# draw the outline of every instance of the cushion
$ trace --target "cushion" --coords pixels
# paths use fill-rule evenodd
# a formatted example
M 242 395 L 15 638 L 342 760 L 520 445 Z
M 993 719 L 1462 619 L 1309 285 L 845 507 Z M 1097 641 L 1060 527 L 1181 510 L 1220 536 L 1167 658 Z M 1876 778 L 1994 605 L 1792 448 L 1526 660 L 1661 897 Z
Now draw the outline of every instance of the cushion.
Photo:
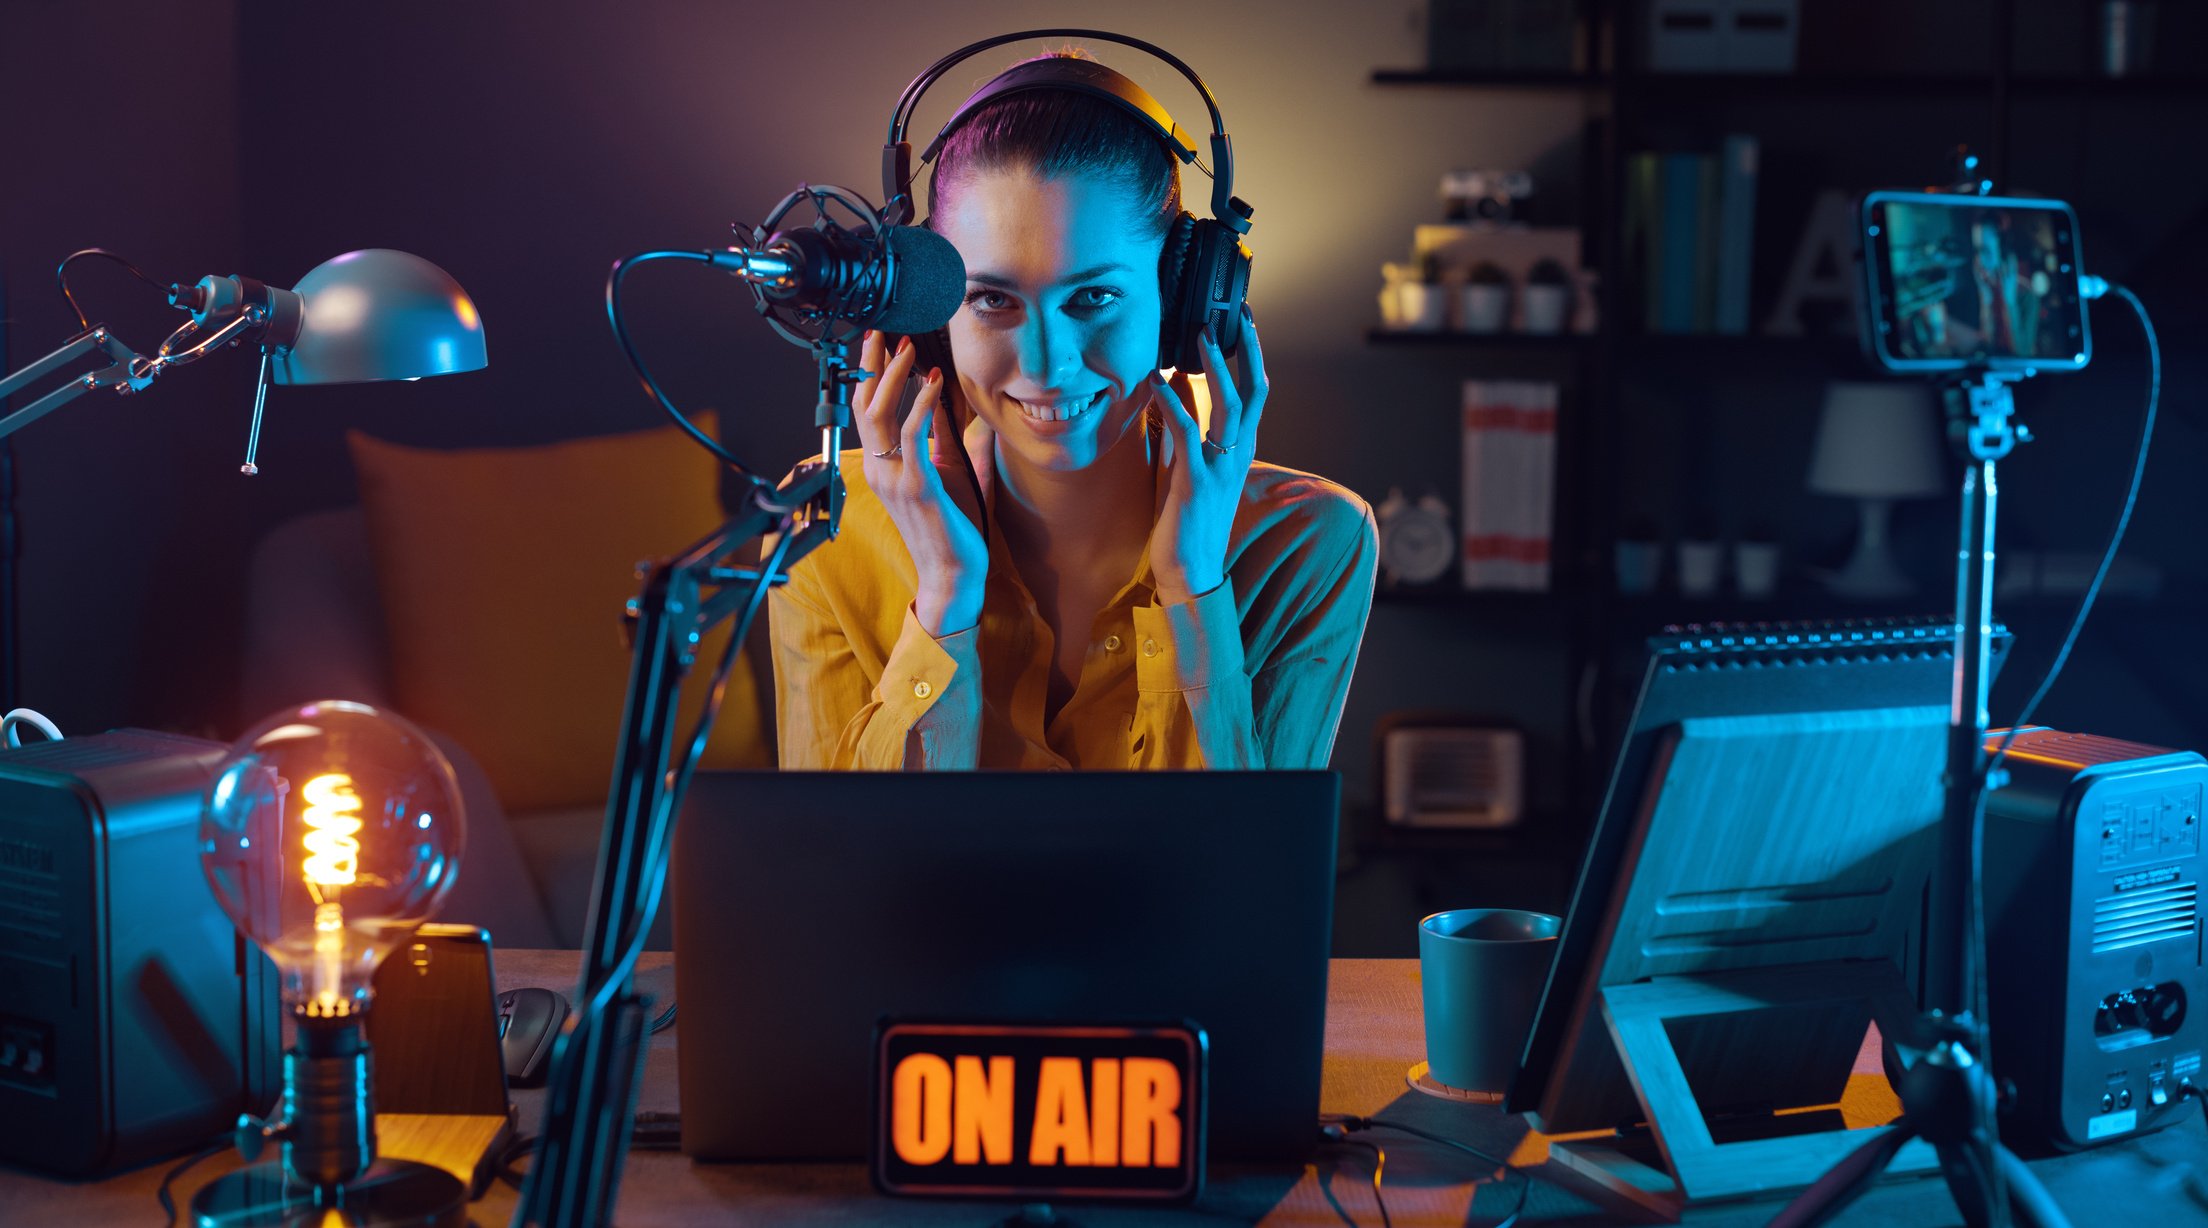
M 638 562 L 674 554 L 721 523 L 717 462 L 674 427 L 542 446 L 444 451 L 402 446 L 350 432 L 389 648 L 391 691 L 398 712 L 452 736 L 478 759 L 509 812 L 602 802 L 608 793 L 630 662 L 621 623 L 625 602 L 639 591 Z M 703 767 L 764 767 L 773 763 L 749 660 L 740 653 Z M 730 630 L 725 627 L 703 644 L 686 689 L 679 737 L 686 737 Z M 698 415 L 701 428 L 713 431 L 711 415 Z

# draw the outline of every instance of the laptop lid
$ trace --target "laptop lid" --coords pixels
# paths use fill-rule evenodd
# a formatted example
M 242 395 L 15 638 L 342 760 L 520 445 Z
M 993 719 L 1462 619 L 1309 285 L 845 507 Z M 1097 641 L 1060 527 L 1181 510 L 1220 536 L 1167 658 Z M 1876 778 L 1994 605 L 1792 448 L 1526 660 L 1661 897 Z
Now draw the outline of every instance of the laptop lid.
M 870 1133 L 872 1033 L 883 1017 L 1003 1022 L 1193 1022 L 1209 1034 L 1211 1155 L 1215 1158 L 1301 1160 L 1316 1134 L 1340 784 L 1333 772 L 871 773 L 701 773 L 689 790 L 672 860 L 684 1151 L 702 1159 L 855 1159 L 865 1156 Z

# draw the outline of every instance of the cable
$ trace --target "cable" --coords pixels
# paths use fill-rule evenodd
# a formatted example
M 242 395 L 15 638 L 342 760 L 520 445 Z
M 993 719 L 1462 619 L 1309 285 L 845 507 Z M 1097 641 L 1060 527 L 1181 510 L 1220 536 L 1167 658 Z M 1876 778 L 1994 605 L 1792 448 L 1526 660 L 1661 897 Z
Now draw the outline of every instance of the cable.
M 1989 786 L 2019 733 L 2026 728 L 2066 665 L 2128 531 L 2150 452 L 2158 411 L 2162 372 L 2158 338 L 2144 305 L 2130 289 L 2093 278 L 2087 292 L 2091 298 L 2112 292 L 2125 300 L 2139 320 L 2148 347 L 2149 389 L 2128 486 L 2097 568 L 2085 590 L 2057 652 L 2038 685 L 1978 773 L 1970 830 L 1970 881 L 1966 973 L 1971 1010 L 1977 1021 L 1974 1041 L 1977 1059 L 1991 1067 L 1993 1061 L 1987 970 L 1983 883 L 1985 816 Z M 2006 1184 L 1997 1165 L 1988 1187 L 1997 1223 L 2006 1219 Z M 1999 1140 L 1995 1106 L 1987 1104 L 1981 1126 L 1989 1138 Z
M 648 1028 L 648 1034 L 656 1034 L 672 1026 L 676 1022 L 677 1002 L 671 998 L 662 1013 L 652 1021 Z
M 760 577 L 736 622 L 683 759 L 673 773 L 658 813 L 651 817 L 651 835 L 643 865 L 661 867 L 660 873 L 650 873 L 646 899 L 623 955 L 584 1009 L 595 1020 L 610 1002 L 614 988 L 627 979 L 642 951 L 665 887 L 664 855 L 673 824 L 673 810 L 678 806 L 720 709 L 732 667 L 765 596 L 797 534 L 787 517 L 777 533 L 776 545 L 761 568 Z
M 193 1167 L 232 1145 L 231 1140 L 226 1137 L 181 1160 L 165 1174 L 157 1190 L 157 1199 L 165 1215 L 168 1228 L 174 1228 L 178 1212 L 171 1193 L 171 1186 L 179 1177 Z
M 22 745 L 19 726 L 28 725 L 40 732 L 47 741 L 63 741 L 63 736 L 55 723 L 41 713 L 27 707 L 13 709 L 0 716 L 0 741 L 4 741 L 5 748 L 18 748 Z
M 75 251 L 64 257 L 56 269 L 57 286 L 80 322 L 80 329 L 89 329 L 89 320 L 70 288 L 67 279 L 67 269 L 71 263 L 88 256 L 97 256 L 120 264 L 138 279 L 162 291 L 165 296 L 172 290 L 171 284 L 162 282 L 147 274 L 126 258 L 108 249 L 95 247 Z
M 1370 1129 L 1387 1129 L 1453 1148 L 1470 1155 L 1500 1170 L 1504 1178 L 1514 1175 L 1520 1179 L 1519 1193 L 1512 1210 L 1493 1228 L 1515 1228 L 1523 1214 L 1534 1180 L 1531 1174 L 1510 1165 L 1507 1161 L 1479 1148 L 1422 1128 L 1386 1119 L 1353 1115 L 1322 1118 L 1322 1136 L 1332 1141 L 1348 1141 L 1345 1134 Z M 1337 1139 L 1329 1128 L 1343 1132 L 1343 1137 Z
M 1387 1153 L 1379 1145 L 1365 1140 L 1342 1139 L 1342 1145 L 1367 1149 L 1373 1153 L 1374 1159 L 1371 1181 L 1376 1203 L 1381 1217 L 1383 1228 L 1392 1228 L 1392 1218 L 1388 1210 L 1383 1193 L 1383 1179 Z
M 2146 338 L 2149 361 L 2149 392 L 2130 481 L 2117 518 L 2099 564 L 2086 589 L 2054 661 L 1982 771 L 1981 781 L 1991 778 L 2019 731 L 2025 727 L 2065 666 L 2127 532 L 2141 486 L 2157 417 L 2162 368 L 2157 334 L 2141 301 L 2127 287 L 2111 284 L 2107 291 L 2123 298 L 2136 314 Z
M 650 261 L 672 259 L 711 264 L 712 253 L 683 250 L 658 250 L 643 253 L 614 263 L 607 279 L 606 301 L 609 320 L 617 341 L 648 395 L 695 441 L 735 471 L 737 475 L 755 487 L 772 489 L 772 484 L 752 472 L 721 444 L 694 424 L 667 396 L 649 370 L 631 339 L 625 325 L 621 300 L 625 277 L 635 266 Z

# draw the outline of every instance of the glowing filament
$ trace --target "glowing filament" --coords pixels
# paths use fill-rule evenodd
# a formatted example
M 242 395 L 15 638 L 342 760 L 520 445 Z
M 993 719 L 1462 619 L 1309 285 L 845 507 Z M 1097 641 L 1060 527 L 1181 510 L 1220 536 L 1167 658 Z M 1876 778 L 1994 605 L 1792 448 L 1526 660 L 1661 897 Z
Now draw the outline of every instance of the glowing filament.
M 314 921 L 315 934 L 314 947 L 315 954 L 313 995 L 307 1006 L 308 1015 L 339 1016 L 350 1013 L 350 1003 L 343 993 L 343 974 L 345 963 L 344 919 L 340 905 L 333 901 L 318 904 Z
M 307 829 L 302 840 L 309 854 L 301 870 L 310 884 L 329 886 L 346 886 L 355 883 L 359 849 L 357 834 L 364 825 L 359 817 L 362 805 L 349 774 L 331 773 L 308 779 L 301 792 L 307 804 L 303 816 Z

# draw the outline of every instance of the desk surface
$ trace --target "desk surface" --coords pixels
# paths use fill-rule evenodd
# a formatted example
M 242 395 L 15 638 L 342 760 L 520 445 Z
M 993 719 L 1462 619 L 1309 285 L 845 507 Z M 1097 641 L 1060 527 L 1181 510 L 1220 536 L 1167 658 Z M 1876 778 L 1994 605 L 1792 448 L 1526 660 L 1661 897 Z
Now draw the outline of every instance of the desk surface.
M 1405 1071 L 1424 1056 L 1417 964 L 1412 960 L 1335 960 L 1331 967 L 1321 1111 L 1384 1116 L 1455 1137 L 1547 1177 L 1547 1141 L 1497 1109 L 1441 1102 L 1407 1089 Z M 1005 1214 L 1001 1205 L 893 1202 L 874 1194 L 862 1164 L 696 1165 L 676 1151 L 633 1152 L 622 1185 L 619 1222 L 627 1228 L 700 1223 L 986 1225 Z M 1203 1199 L 1190 1209 L 1130 1211 L 1081 1208 L 1074 1215 L 1087 1226 L 1261 1223 L 1271 1228 L 1355 1228 L 1382 1222 L 1371 1185 L 1372 1153 L 1360 1147 L 1318 1151 L 1300 1173 L 1215 1165 Z M 2136 1219 L 2163 1228 L 2208 1221 L 2208 1140 L 2196 1122 L 2183 1123 L 2129 1144 L 2032 1164 L 2079 1226 Z M 1376 1131 L 1364 1135 L 1388 1153 L 1383 1193 L 1394 1225 L 1491 1225 L 1512 1208 L 1518 1191 L 1471 1156 L 1420 1139 Z M 98 1182 L 71 1185 L 0 1167 L 0 1225 L 159 1224 L 158 1189 L 166 1162 Z M 1842 1225 L 1934 1225 L 1959 1223 L 1937 1179 L 1908 1177 L 1874 1189 L 1841 1220 Z M 496 956 L 501 988 L 540 984 L 570 993 L 578 964 L 575 952 L 505 951 Z M 1526 1222 L 1586 1226 L 1620 1222 L 1559 1184 L 1540 1180 L 1528 1197 Z M 676 1110 L 675 1038 L 680 1026 L 652 1039 L 639 1109 Z M 1764 1224 L 1778 1204 L 1758 1202 L 1693 1209 L 1685 1222 L 1712 1225 Z M 238 1165 L 228 1152 L 197 1165 L 172 1187 L 180 1209 L 203 1182 Z M 484 1228 L 509 1221 L 514 1191 L 495 1182 L 472 1216 Z M 1884 1081 L 1864 1074 L 1850 1100 L 1851 1117 L 1881 1102 Z M 668 955 L 646 955 L 642 983 L 672 989 Z M 533 1132 L 541 1114 L 541 1091 L 516 1091 L 522 1129 Z

